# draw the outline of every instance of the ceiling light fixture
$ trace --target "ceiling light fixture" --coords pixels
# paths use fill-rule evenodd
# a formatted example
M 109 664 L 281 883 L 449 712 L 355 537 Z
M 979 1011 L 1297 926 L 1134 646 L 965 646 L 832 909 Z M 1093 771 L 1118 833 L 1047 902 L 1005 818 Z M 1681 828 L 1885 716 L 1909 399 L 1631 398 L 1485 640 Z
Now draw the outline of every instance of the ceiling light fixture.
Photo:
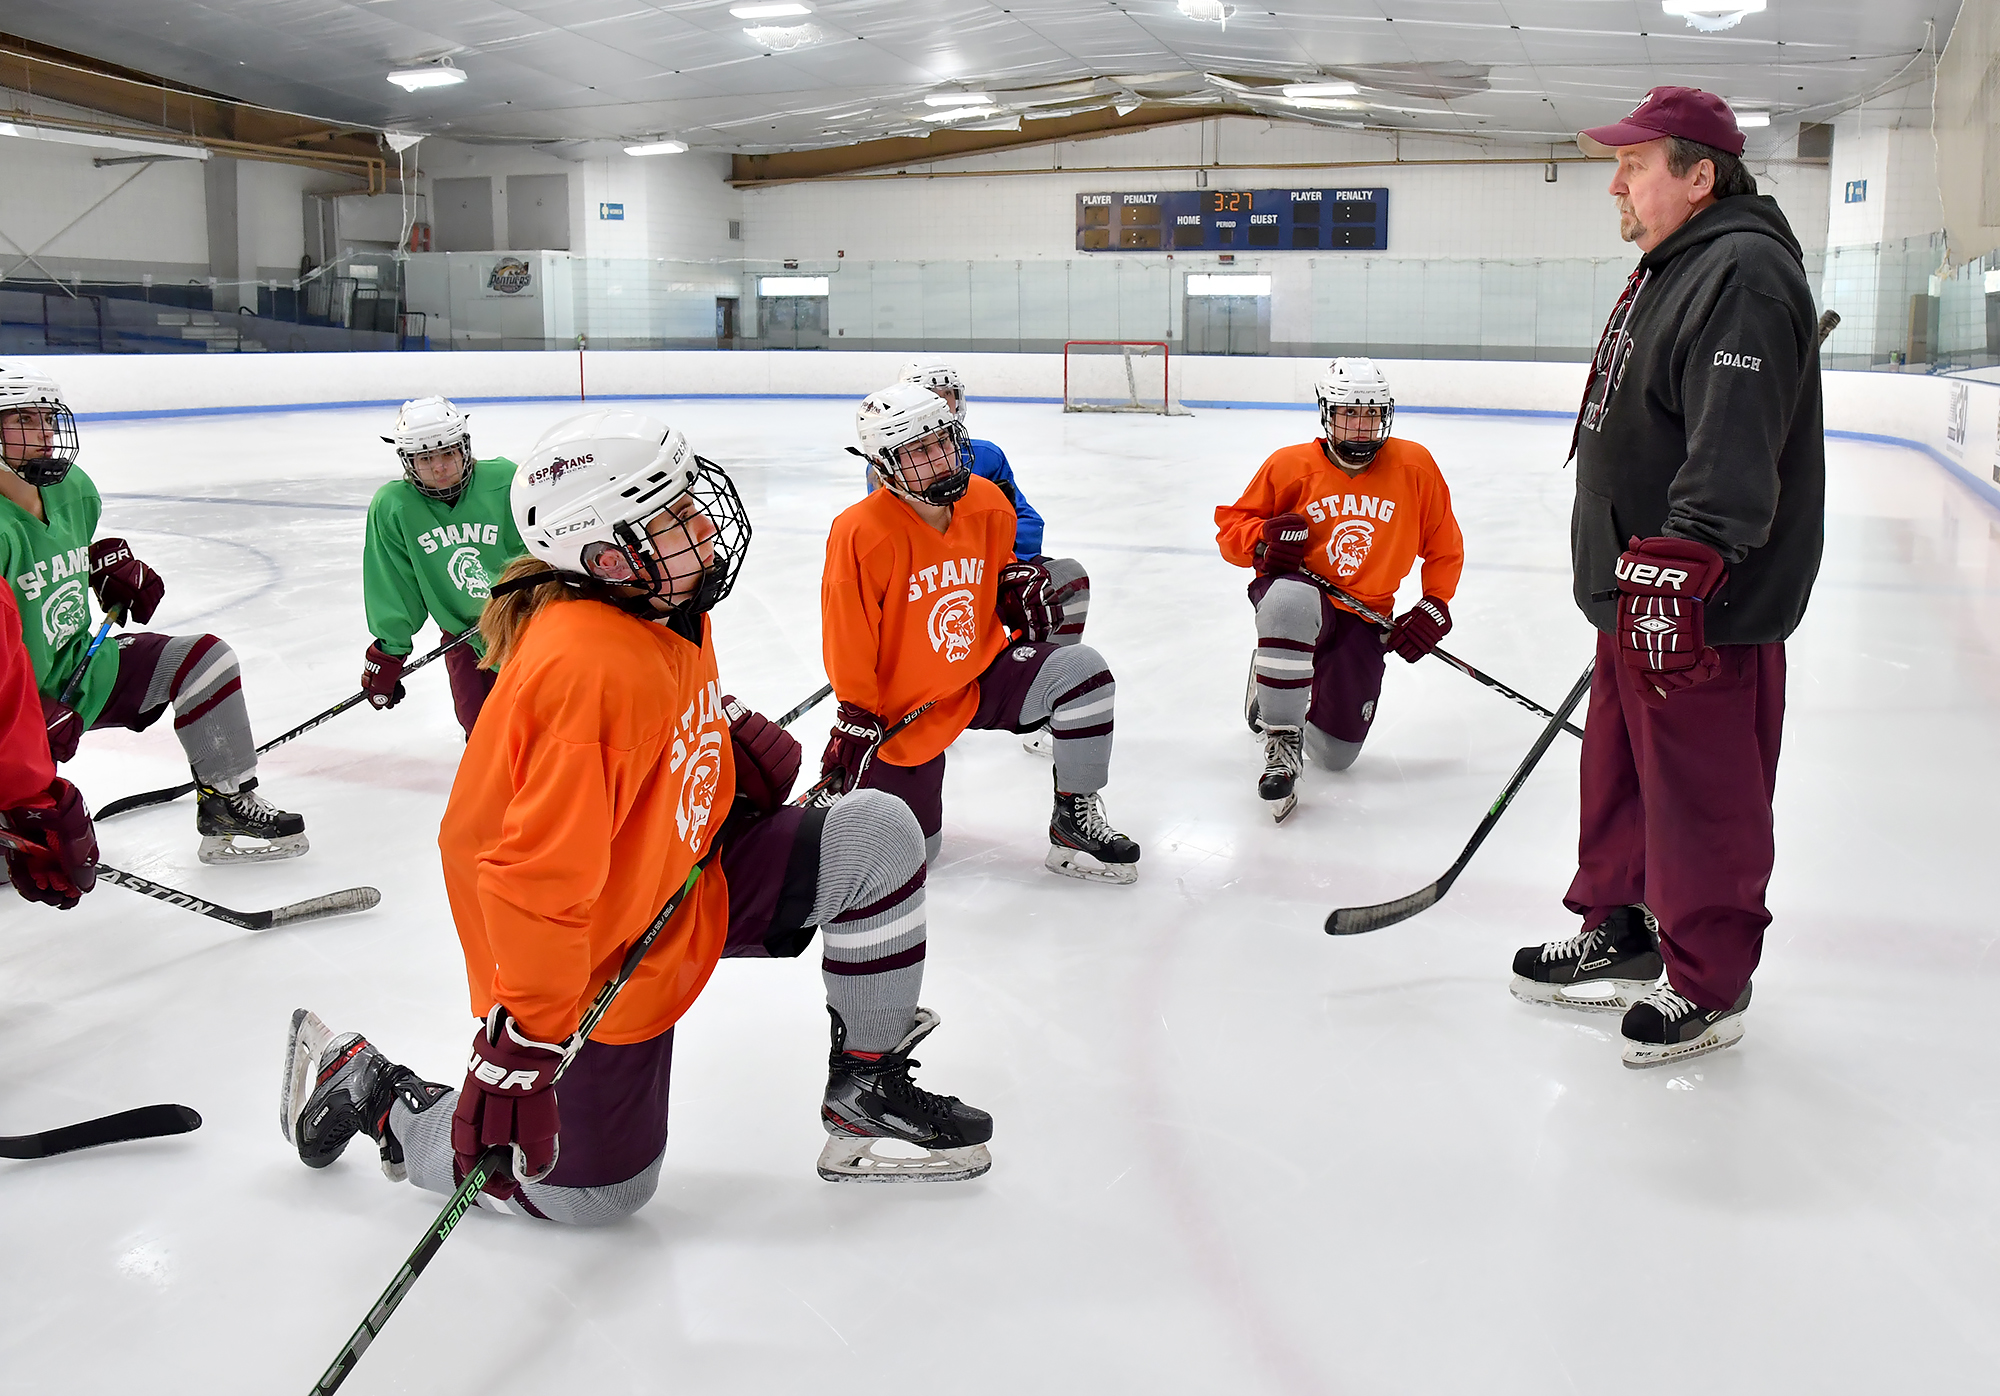
M 1734 115 L 1739 129 L 1761 128 L 1770 126 L 1770 113 L 1766 111 L 1753 111 L 1737 110 Z
M 1330 98 L 1306 97 L 1287 99 L 1288 105 L 1302 109 L 1325 109 L 1351 111 L 1367 109 L 1369 103 L 1355 98 Z
M 468 74 L 452 65 L 448 58 L 442 58 L 433 63 L 393 70 L 387 76 L 387 80 L 409 92 L 414 92 L 422 89 L 460 84 L 467 80 Z
M 208 160 L 212 153 L 203 146 L 136 139 L 97 134 L 93 132 L 15 122 L 0 122 L 0 137 L 14 137 L 122 151 L 138 155 L 199 160 Z
M 1285 84 L 1280 90 L 1281 95 L 1288 99 L 1358 96 L 1359 88 L 1356 83 L 1345 81 Z
M 926 105 L 934 107 L 949 107 L 990 104 L 995 100 L 991 95 L 983 93 L 943 93 L 926 95 L 923 100 Z
M 1663 0 L 1662 8 L 1666 15 L 1683 18 L 1690 27 L 1703 32 L 1715 32 L 1733 27 L 1748 15 L 1765 12 L 1767 0 Z
M 689 148 L 686 142 L 673 139 L 656 139 L 623 147 L 625 154 L 632 156 L 649 156 L 684 153 Z
M 755 4 L 732 7 L 729 13 L 735 18 L 749 20 L 809 15 L 813 11 L 809 6 L 797 3 L 772 3 L 768 4 Z
M 1237 7 L 1218 0 L 1178 0 L 1177 8 L 1183 16 L 1195 20 L 1215 23 L 1225 28 L 1227 20 L 1235 15 Z
M 820 31 L 809 23 L 795 26 L 748 26 L 742 32 L 761 47 L 776 51 L 788 51 L 816 41 L 820 36 Z
M 993 114 L 986 108 L 981 106 L 966 106 L 948 110 L 919 113 L 920 119 L 929 122 L 949 122 L 971 117 L 988 117 Z

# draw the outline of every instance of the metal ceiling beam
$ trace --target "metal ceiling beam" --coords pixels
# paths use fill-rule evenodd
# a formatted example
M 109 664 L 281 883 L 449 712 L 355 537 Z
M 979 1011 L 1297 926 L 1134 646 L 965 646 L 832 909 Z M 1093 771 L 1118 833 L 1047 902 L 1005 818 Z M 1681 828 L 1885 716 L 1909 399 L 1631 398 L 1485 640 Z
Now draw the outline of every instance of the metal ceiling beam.
M 1196 109 L 1146 105 L 1122 117 L 1110 109 L 1045 120 L 1023 119 L 1020 131 L 936 131 L 923 138 L 898 137 L 829 148 L 764 155 L 733 155 L 731 181 L 736 188 L 752 188 L 864 173 L 1000 151 L 1015 150 L 1190 123 L 1221 116 L 1257 116 L 1247 108 L 1221 105 Z

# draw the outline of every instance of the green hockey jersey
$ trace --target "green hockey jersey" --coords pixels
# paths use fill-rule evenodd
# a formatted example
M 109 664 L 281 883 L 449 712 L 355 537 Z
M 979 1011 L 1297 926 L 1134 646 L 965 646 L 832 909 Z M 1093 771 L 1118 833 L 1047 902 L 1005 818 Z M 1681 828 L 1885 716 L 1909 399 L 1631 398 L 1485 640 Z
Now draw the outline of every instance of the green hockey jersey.
M 61 482 L 40 489 L 46 523 L 7 499 L 0 496 L 0 566 L 19 603 L 25 642 L 41 694 L 58 697 L 82 662 L 94 632 L 91 601 L 89 549 L 102 510 L 96 486 L 82 470 L 72 467 Z M 118 646 L 108 643 L 100 647 L 73 705 L 86 725 L 94 721 L 110 697 L 118 669 Z
M 492 582 L 525 547 L 512 519 L 509 497 L 516 464 L 503 458 L 475 461 L 471 480 L 455 505 L 429 498 L 400 478 L 384 484 L 374 495 L 367 516 L 363 571 L 365 611 L 369 629 L 388 654 L 405 655 L 413 649 L 413 638 L 428 617 L 452 635 L 475 628 Z M 476 634 L 469 644 L 483 655 L 483 644 Z

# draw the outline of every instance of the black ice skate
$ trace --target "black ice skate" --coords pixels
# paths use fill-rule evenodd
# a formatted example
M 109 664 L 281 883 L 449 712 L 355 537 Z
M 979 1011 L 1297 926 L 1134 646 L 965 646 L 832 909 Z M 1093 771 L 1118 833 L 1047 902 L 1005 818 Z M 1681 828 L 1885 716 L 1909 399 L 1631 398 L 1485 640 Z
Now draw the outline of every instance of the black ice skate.
M 356 1133 L 365 1133 L 379 1145 L 382 1169 L 391 1180 L 402 1181 L 408 1176 L 403 1151 L 387 1125 L 391 1106 L 398 1097 L 414 1112 L 422 1113 L 449 1093 L 449 1087 L 424 1082 L 408 1069 L 388 1061 L 360 1033 L 348 1033 L 335 1037 L 312 1011 L 298 1008 L 292 1016 L 281 1095 L 280 1130 L 309 1167 L 324 1168 L 336 1160 Z
M 1051 847 L 1044 863 L 1050 870 L 1079 879 L 1124 884 L 1135 883 L 1140 846 L 1107 823 L 1098 793 L 1068 794 L 1057 791 L 1049 831 Z
M 1636 1002 L 1625 1015 L 1620 1029 L 1625 1043 L 1623 1058 L 1625 1066 L 1636 1069 L 1665 1065 L 1731 1046 L 1743 1037 L 1744 1014 L 1751 999 L 1751 986 L 1746 985 L 1734 1005 L 1726 1009 L 1701 1009 L 1664 982 Z
M 1282 822 L 1296 807 L 1295 785 L 1304 763 L 1302 729 L 1298 727 L 1270 726 L 1260 728 L 1264 743 L 1264 768 L 1258 783 L 1259 797 L 1265 801 L 1275 822 Z
M 244 781 L 233 793 L 198 783 L 197 829 L 202 838 L 197 857 L 205 864 L 276 861 L 302 855 L 309 850 L 303 816 L 277 809 L 255 793 L 258 781 L 254 777 Z
M 871 1059 L 845 1052 L 846 1028 L 838 1012 L 829 1007 L 832 1024 L 832 1047 L 822 1120 L 829 1137 L 816 1166 L 821 1177 L 830 1181 L 956 1181 L 977 1177 L 990 1169 L 991 1117 L 951 1096 L 937 1096 L 915 1086 L 909 1074 L 918 1064 L 908 1054 L 941 1020 L 928 1009 L 917 1008 L 914 1025 L 894 1050 Z M 913 1157 L 905 1146 L 921 1150 Z
M 1631 905 L 1615 909 L 1604 921 L 1566 940 L 1522 948 L 1515 954 L 1510 992 L 1525 1002 L 1559 1005 L 1586 1011 L 1625 1011 L 1658 982 L 1664 967 L 1659 951 L 1657 923 L 1645 906 Z

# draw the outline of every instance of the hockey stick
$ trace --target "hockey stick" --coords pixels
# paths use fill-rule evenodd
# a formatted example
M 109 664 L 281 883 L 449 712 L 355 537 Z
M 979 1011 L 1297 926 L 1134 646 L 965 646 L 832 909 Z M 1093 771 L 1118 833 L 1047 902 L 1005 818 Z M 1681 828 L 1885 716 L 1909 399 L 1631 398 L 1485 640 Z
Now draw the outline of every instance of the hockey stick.
M 137 809 L 169 802 L 195 790 L 196 782 L 191 782 L 171 787 L 137 794 L 112 801 L 94 814 L 93 819 L 98 822 Z M 368 696 L 365 690 L 353 695 L 305 722 L 256 748 L 256 754 L 261 755 L 311 730 L 366 700 Z M 445 642 L 408 665 L 401 671 L 405 675 L 414 672 L 470 638 L 475 630 L 468 630 L 454 639 Z
M 203 1121 L 197 1112 L 183 1105 L 161 1104 L 137 1108 L 43 1132 L 17 1136 L 0 1136 L 0 1159 L 34 1159 L 115 1143 L 184 1134 L 199 1128 Z
M 311 1396 L 324 1396 L 338 1389 L 465 1214 L 475 1206 L 478 1195 L 488 1182 L 506 1175 L 511 1165 L 511 1145 L 500 1145 L 482 1152 L 421 1240 L 314 1387 Z M 721 847 L 718 838 L 623 958 L 618 974 L 599 989 L 572 1039 L 574 1045 L 557 1069 L 557 1080 L 590 1035 L 695 884 L 705 865 Z
M 1554 716 L 1550 710 L 1487 674 L 1439 647 L 1433 647 L 1428 653 L 1544 719 Z M 1300 568 L 1297 573 L 1332 599 L 1367 621 L 1387 631 L 1393 627 L 1393 622 L 1387 617 L 1373 610 L 1339 587 L 1307 569 Z M 1563 729 L 1580 739 L 1583 735 L 1582 729 L 1566 722 Z
M 245 929 L 260 930 L 372 909 L 381 901 L 381 895 L 375 887 L 355 887 L 267 910 L 243 912 L 213 903 L 100 862 L 95 866 L 98 879 Z M 0 846 L 33 857 L 50 858 L 48 849 L 0 828 Z
M 859 783 L 876 751 L 935 705 L 937 698 L 924 703 L 890 726 L 864 756 L 847 789 L 859 788 Z M 824 800 L 828 803 L 846 790 L 834 791 L 833 786 L 840 772 L 824 777 L 803 795 L 790 803 L 796 806 L 813 806 Z
M 833 692 L 830 681 L 775 721 L 778 727 L 787 727 L 792 722 L 809 711 Z
M 1588 664 L 1559 709 L 1545 727 L 1452 866 L 1437 881 L 1415 893 L 1396 900 L 1371 906 L 1336 909 L 1327 919 L 1324 927 L 1328 935 L 1350 935 L 1368 932 L 1401 922 L 1431 907 L 1445 895 L 1511 803 L 1591 685 L 1595 660 Z
M 59 694 L 57 701 L 66 707 L 71 707 L 82 686 L 91 663 L 116 619 L 118 613 L 114 610 L 105 615 L 83 658 Z

